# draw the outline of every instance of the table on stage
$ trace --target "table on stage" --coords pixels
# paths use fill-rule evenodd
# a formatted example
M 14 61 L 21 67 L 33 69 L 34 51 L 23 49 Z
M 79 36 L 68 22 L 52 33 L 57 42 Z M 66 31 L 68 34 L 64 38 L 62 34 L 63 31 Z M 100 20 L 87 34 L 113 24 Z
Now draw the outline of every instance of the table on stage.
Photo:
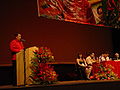
M 92 74 L 99 72 L 97 71 L 99 70 L 95 67 L 101 64 L 104 66 L 107 65 L 112 65 L 114 67 L 113 72 L 117 74 L 120 79 L 120 61 L 103 61 L 105 62 L 98 63 L 94 63 L 93 66 Z

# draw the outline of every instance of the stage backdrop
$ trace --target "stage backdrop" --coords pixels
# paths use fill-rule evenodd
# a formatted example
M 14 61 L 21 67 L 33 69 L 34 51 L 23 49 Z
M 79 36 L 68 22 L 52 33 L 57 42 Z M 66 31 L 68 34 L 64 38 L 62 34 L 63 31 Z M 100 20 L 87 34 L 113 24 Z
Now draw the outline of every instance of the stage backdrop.
M 84 54 L 84 56 L 86 56 L 86 52 L 90 52 L 88 51 L 94 52 L 98 55 L 103 51 L 107 51 L 111 52 L 113 50 L 112 39 L 112 32 L 109 28 L 105 27 L 102 27 L 87 25 L 80 24 L 68 22 L 56 20 L 44 18 L 42 17 L 38 17 L 37 0 L 1 0 L 0 5 L 0 12 L 1 10 L 0 18 L 1 22 L 0 23 L 1 36 L 0 41 L 1 42 L 0 47 L 0 64 L 7 64 L 11 63 L 11 55 L 9 49 L 9 43 L 13 38 L 13 34 L 17 32 L 21 33 L 23 38 L 27 41 L 25 42 L 24 43 L 25 47 L 38 46 L 38 47 L 42 46 L 46 46 L 50 48 L 54 55 L 57 62 L 61 62 L 65 61 L 70 62 L 75 62 L 76 56 L 78 52 L 80 52 Z

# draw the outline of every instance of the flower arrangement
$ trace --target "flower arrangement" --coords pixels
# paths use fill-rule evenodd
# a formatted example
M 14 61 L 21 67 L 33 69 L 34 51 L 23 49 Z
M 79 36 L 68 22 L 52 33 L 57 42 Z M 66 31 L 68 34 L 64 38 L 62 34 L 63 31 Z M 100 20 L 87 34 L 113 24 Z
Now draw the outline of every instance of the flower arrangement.
M 33 85 L 34 84 L 41 84 L 42 85 L 51 84 L 57 81 L 57 76 L 58 76 L 54 70 L 54 67 L 52 66 L 47 64 L 47 62 L 55 61 L 53 56 L 52 55 L 51 50 L 49 48 L 45 47 L 40 47 L 39 50 L 32 51 L 34 52 L 34 57 L 32 58 L 32 62 L 30 63 L 32 63 L 31 67 L 32 73 L 30 77 L 31 77 Z
M 43 63 L 55 61 L 54 58 L 54 56 L 53 56 L 51 51 L 50 48 L 46 47 L 40 47 L 39 50 L 32 51 L 34 52 L 34 56 L 36 56 L 32 59 L 36 59 L 40 62 L 38 63 Z
M 118 78 L 117 73 L 116 75 L 113 71 L 114 67 L 111 65 L 107 65 L 99 64 L 95 67 L 97 68 L 97 72 L 92 76 L 90 76 L 90 79 L 95 80 L 117 80 Z

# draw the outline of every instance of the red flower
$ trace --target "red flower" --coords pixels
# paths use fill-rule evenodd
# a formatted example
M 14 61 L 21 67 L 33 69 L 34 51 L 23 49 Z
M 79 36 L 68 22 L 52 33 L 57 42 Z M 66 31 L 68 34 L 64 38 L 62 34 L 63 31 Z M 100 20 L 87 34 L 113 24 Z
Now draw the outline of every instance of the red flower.
M 39 77 L 35 76 L 34 75 L 33 79 L 37 79 Z
M 90 79 L 93 79 L 94 77 L 95 76 L 90 76 Z
M 34 72 L 37 72 L 37 70 L 34 70 Z
M 110 80 L 112 78 L 108 77 L 107 79 Z
M 40 77 L 40 79 L 44 80 L 44 77 Z
M 107 71 L 108 74 L 110 74 L 110 71 Z
M 97 78 L 97 80 L 100 80 L 100 78 Z
M 38 53 L 38 50 L 33 51 L 37 53 Z

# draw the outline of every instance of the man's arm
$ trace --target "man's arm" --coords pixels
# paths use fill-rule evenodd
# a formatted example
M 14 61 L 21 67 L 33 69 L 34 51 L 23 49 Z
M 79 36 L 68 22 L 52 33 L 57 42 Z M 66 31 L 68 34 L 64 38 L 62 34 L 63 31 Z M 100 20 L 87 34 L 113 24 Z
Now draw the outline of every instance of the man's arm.
M 14 41 L 13 40 L 10 44 L 10 49 L 12 52 L 16 52 L 16 53 L 20 51 L 20 49 L 16 46 L 16 42 Z

